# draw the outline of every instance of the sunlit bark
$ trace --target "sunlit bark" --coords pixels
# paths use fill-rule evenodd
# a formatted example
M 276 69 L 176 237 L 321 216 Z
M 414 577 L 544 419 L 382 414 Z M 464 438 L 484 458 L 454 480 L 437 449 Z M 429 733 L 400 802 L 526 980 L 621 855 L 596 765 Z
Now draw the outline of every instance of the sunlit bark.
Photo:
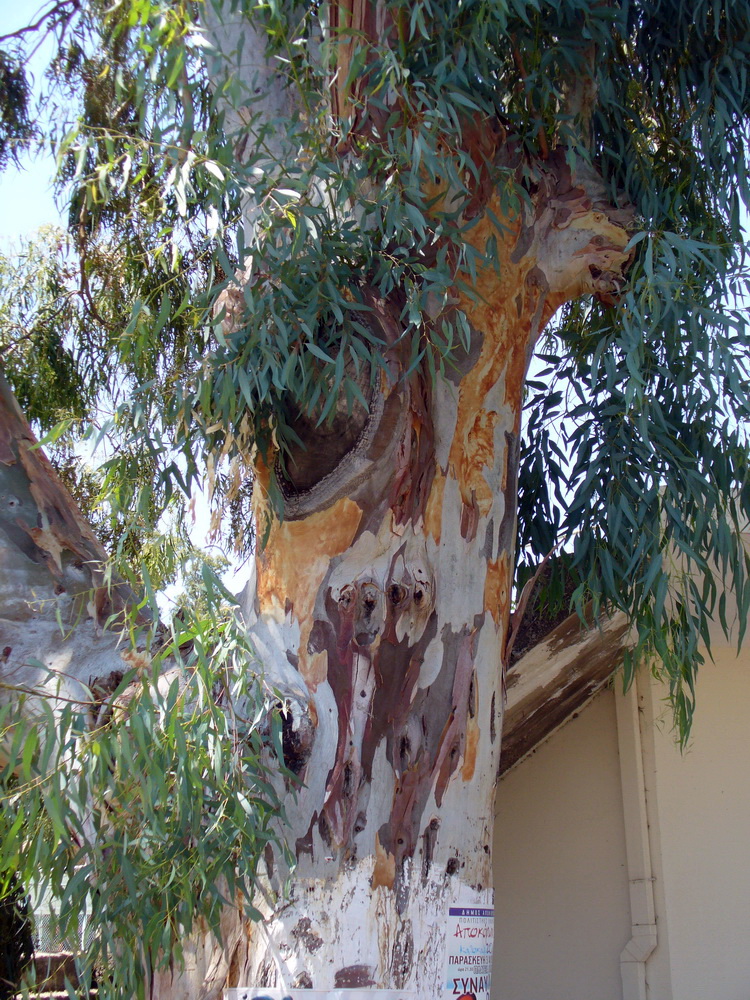
M 478 275 L 477 296 L 461 300 L 474 331 L 472 350 L 446 378 L 399 380 L 400 360 L 395 350 L 390 360 L 392 379 L 385 379 L 355 440 L 342 454 L 340 439 L 308 441 L 322 474 L 313 484 L 307 465 L 296 483 L 294 461 L 280 478 L 286 498 L 285 518 L 274 523 L 243 600 L 253 639 L 267 672 L 291 705 L 287 739 L 289 763 L 304 782 L 303 792 L 288 801 L 289 837 L 297 862 L 288 899 L 281 895 L 284 872 L 276 860 L 269 873 L 263 925 L 251 926 L 231 957 L 231 986 L 396 989 L 426 998 L 441 992 L 446 950 L 445 929 L 449 906 L 491 906 L 493 801 L 502 727 L 502 661 L 508 630 L 515 527 L 517 459 L 524 377 L 536 338 L 558 305 L 585 292 L 616 296 L 627 266 L 628 216 L 607 206 L 593 175 L 571 176 L 561 151 L 549 157 L 531 212 L 499 234 L 486 214 L 472 232 L 478 246 L 494 235 L 500 243 L 499 267 Z M 374 322 L 383 338 L 394 343 L 398 333 L 396 308 L 372 299 Z M 262 499 L 271 471 L 260 468 L 257 494 Z
M 110 675 L 121 675 L 129 666 L 122 658 L 114 632 L 104 633 L 104 625 L 134 599 L 130 590 L 120 581 L 112 581 L 104 570 L 108 557 L 37 443 L 4 378 L 0 374 L 0 682 L 0 700 L 15 696 L 17 690 L 87 701 L 91 685 L 111 685 Z
M 628 216 L 606 206 L 593 176 L 572 177 L 561 153 L 550 156 L 532 210 L 498 235 L 487 213 L 472 231 L 478 245 L 495 235 L 499 240 L 499 267 L 478 275 L 476 295 L 460 301 L 473 328 L 472 351 L 432 384 L 420 375 L 400 380 L 401 361 L 395 348 L 379 390 L 345 437 L 307 438 L 316 463 L 301 456 L 278 474 L 286 499 L 285 518 L 274 523 L 243 598 L 245 615 L 267 675 L 288 701 L 287 761 L 305 784 L 288 802 L 288 837 L 298 860 L 288 899 L 281 894 L 284 871 L 278 858 L 269 864 L 262 925 L 246 925 L 238 910 L 227 909 L 223 947 L 208 939 L 189 943 L 186 973 L 156 977 L 155 997 L 216 997 L 224 985 L 397 989 L 426 998 L 441 990 L 446 946 L 444 931 L 448 906 L 491 905 L 493 799 L 502 728 L 502 663 L 508 628 L 515 525 L 517 454 L 524 377 L 533 346 L 544 324 L 563 301 L 587 292 L 615 296 L 627 265 Z M 31 686 L 46 680 L 30 662 L 40 660 L 79 698 L 90 680 L 123 668 L 113 639 L 99 628 L 118 600 L 100 579 L 103 553 L 38 450 L 7 390 L 3 393 L 1 460 L 4 534 L 3 677 Z M 398 335 L 396 307 L 372 298 L 373 322 L 386 341 L 394 344 Z M 60 638 L 56 614 L 63 601 L 71 628 Z M 258 469 L 260 501 L 272 470 Z M 78 607 L 93 585 L 94 601 Z
M 556 308 L 586 293 L 613 300 L 624 282 L 631 215 L 608 204 L 601 184 L 589 167 L 572 173 L 564 150 L 556 149 L 539 165 L 529 207 L 498 231 L 492 220 L 504 217 L 500 202 L 485 177 L 477 191 L 472 239 L 481 250 L 490 239 L 498 241 L 498 264 L 478 274 L 473 295 L 459 298 L 473 330 L 470 351 L 434 381 L 419 373 L 402 379 L 397 304 L 370 296 L 371 322 L 390 349 L 387 370 L 366 411 L 339 414 L 334 435 L 299 422 L 306 448 L 282 469 L 257 468 L 258 518 L 267 516 L 263 500 L 271 475 L 277 475 L 285 498 L 284 519 L 275 521 L 243 597 L 243 611 L 267 676 L 287 702 L 286 761 L 304 784 L 300 793 L 288 796 L 286 835 L 296 857 L 289 897 L 283 895 L 284 865 L 271 856 L 260 906 L 266 920 L 253 926 L 227 907 L 222 946 L 208 938 L 187 943 L 187 970 L 157 975 L 151 995 L 162 998 L 217 997 L 224 986 L 397 989 L 427 1000 L 442 992 L 446 950 L 445 925 L 449 906 L 491 906 L 493 801 L 502 732 L 504 655 L 508 634 L 515 530 L 518 451 L 524 379 L 536 339 Z M 18 583 L 3 592 L 8 664 L 28 637 L 22 658 L 42 658 L 32 648 L 40 629 L 50 630 L 50 611 L 71 588 L 66 577 L 82 573 L 75 594 L 91 586 L 105 599 L 96 571 L 101 554 L 69 507 L 38 495 L 28 447 L 11 408 L 4 408 L 0 450 L 3 498 L 19 495 L 31 514 L 20 522 L 16 507 L 2 521 Z M 67 637 L 79 681 L 91 676 L 77 658 L 104 641 L 95 676 L 117 668 L 119 657 L 110 638 L 101 639 L 96 624 L 107 611 L 94 600 L 90 624 L 82 623 Z M 486 155 L 488 140 L 512 165 L 513 153 L 502 149 L 502 136 L 479 124 L 464 136 Z M 28 474 L 27 494 L 12 490 L 19 468 Z M 376 4 L 361 30 L 381 30 Z M 339 89 L 333 97 L 339 112 L 350 96 Z

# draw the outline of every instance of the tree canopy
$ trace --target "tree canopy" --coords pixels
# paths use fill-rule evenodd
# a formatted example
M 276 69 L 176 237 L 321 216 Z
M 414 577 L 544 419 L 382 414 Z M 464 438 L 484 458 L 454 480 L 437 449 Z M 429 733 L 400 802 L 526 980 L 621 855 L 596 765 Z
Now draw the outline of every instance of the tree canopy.
M 141 0 L 109 6 L 71 1 L 48 7 L 35 26 L 3 39 L 4 64 L 14 83 L 4 91 L 3 146 L 14 157 L 33 137 L 28 110 L 34 100 L 22 61 L 44 31 L 55 35 L 58 50 L 42 87 L 42 101 L 70 215 L 70 234 L 26 252 L 25 275 L 8 261 L 4 278 L 3 350 L 6 370 L 31 418 L 45 431 L 64 416 L 100 421 L 109 408 L 117 446 L 107 472 L 108 497 L 153 521 L 209 468 L 219 505 L 239 497 L 252 453 L 298 445 L 292 423 L 302 414 L 318 424 L 329 418 L 342 391 L 349 406 L 366 405 L 366 386 L 383 366 L 384 344 L 368 322 L 368 297 L 398 295 L 406 369 L 444 370 L 469 345 L 472 333 L 450 299 L 457 286 L 470 292 L 479 257 L 470 235 L 490 184 L 502 191 L 507 220 L 527 212 L 553 156 L 595 168 L 608 198 L 633 212 L 632 268 L 622 293 L 586 297 L 562 310 L 545 333 L 539 369 L 529 386 L 519 494 L 519 565 L 535 564 L 557 546 L 578 583 L 576 604 L 627 610 L 639 629 L 638 653 L 655 650 L 672 685 L 679 724 L 687 731 L 693 704 L 692 679 L 723 574 L 729 574 L 743 622 L 748 605 L 740 531 L 747 515 L 747 340 L 742 305 L 746 276 L 742 222 L 747 199 L 748 15 L 744 3 L 466 2 L 381 4 L 387 30 L 374 36 L 363 5 L 239 4 L 220 6 Z M 238 69 L 241 53 L 216 50 L 204 27 L 208 17 L 248 17 L 266 37 L 276 87 L 288 88 L 290 113 L 274 120 Z M 238 267 L 250 278 L 231 307 L 240 311 L 231 336 L 223 336 L 211 312 Z M 253 226 L 238 224 L 252 202 Z
M 750 512 L 748 440 L 750 349 L 744 303 L 747 279 L 743 225 L 750 200 L 747 176 L 750 109 L 750 14 L 745 1 L 607 0 L 389 0 L 331 3 L 159 0 L 62 0 L 44 9 L 35 24 L 0 39 L 0 166 L 42 140 L 57 156 L 59 192 L 69 210 L 68 234 L 46 234 L 0 262 L 0 355 L 5 372 L 34 426 L 67 446 L 83 433 L 109 441 L 99 495 L 117 525 L 112 536 L 126 556 L 138 553 L 127 541 L 149 530 L 207 480 L 217 512 L 233 511 L 226 531 L 240 547 L 250 544 L 245 505 L 255 463 L 273 467 L 256 529 L 261 543 L 280 506 L 287 473 L 320 428 L 340 428 L 370 406 L 373 387 L 393 375 L 388 351 L 400 354 L 398 378 L 434 380 L 459 368 L 476 336 L 456 296 L 476 297 L 477 269 L 500 266 L 499 243 L 545 207 L 565 231 L 566 195 L 550 181 L 564 172 L 587 181 L 592 203 L 612 205 L 631 235 L 627 277 L 594 268 L 579 298 L 558 310 L 542 334 L 528 386 L 518 485 L 518 583 L 553 552 L 581 615 L 626 612 L 637 637 L 625 667 L 649 657 L 668 682 L 682 740 L 690 731 L 696 674 L 712 616 L 728 627 L 725 589 L 735 592 L 741 637 L 750 606 L 749 564 L 742 537 Z M 222 25 L 239 18 L 264 39 L 270 74 L 246 68 L 241 47 L 222 45 Z M 44 33 L 55 38 L 55 55 L 37 96 L 23 66 Z M 372 321 L 377 301 L 397 305 L 392 332 Z M 485 246 L 472 241 L 480 217 L 491 211 L 496 232 Z M 34 129 L 36 99 L 49 134 Z M 499 215 L 489 208 L 490 191 L 499 193 Z

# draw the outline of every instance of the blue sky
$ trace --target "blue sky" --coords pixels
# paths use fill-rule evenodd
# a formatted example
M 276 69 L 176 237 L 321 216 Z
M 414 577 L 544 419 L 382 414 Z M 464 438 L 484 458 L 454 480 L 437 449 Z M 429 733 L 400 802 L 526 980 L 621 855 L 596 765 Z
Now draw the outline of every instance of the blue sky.
M 7 247 L 9 241 L 28 235 L 44 224 L 54 223 L 59 224 L 61 220 L 55 205 L 51 189 L 51 180 L 54 170 L 54 162 L 49 151 L 33 157 L 25 154 L 20 169 L 10 164 L 0 176 L 0 249 Z M 33 21 L 49 4 L 40 5 L 38 0 L 0 0 L 0 34 L 7 34 Z M 31 61 L 32 72 L 38 75 L 42 73 L 45 65 L 44 53 L 40 51 Z
M 41 226 L 48 224 L 63 225 L 63 220 L 55 204 L 51 183 L 55 168 L 54 158 L 48 148 L 33 155 L 23 155 L 19 168 L 11 164 L 0 175 L 0 252 L 7 251 L 22 238 L 30 235 Z M 6 34 L 36 20 L 49 3 L 40 6 L 38 0 L 0 0 L 0 35 Z M 189 530 L 195 544 L 206 547 L 211 545 L 208 538 L 209 514 L 206 497 L 199 493 L 195 498 L 195 521 Z M 231 591 L 239 591 L 246 581 L 248 574 L 247 563 L 238 566 L 234 562 L 223 576 L 225 583 Z M 41 78 L 54 46 L 54 42 L 44 45 L 31 61 L 30 67 L 37 80 Z M 179 583 L 167 589 L 160 602 L 166 612 L 172 599 L 181 588 Z
M 49 157 L 38 157 L 35 161 L 26 162 L 20 170 L 10 165 L 0 177 L 0 239 L 4 247 L 20 236 L 28 235 L 42 225 L 52 223 L 60 224 L 60 216 L 56 209 L 50 187 L 50 178 L 55 165 Z

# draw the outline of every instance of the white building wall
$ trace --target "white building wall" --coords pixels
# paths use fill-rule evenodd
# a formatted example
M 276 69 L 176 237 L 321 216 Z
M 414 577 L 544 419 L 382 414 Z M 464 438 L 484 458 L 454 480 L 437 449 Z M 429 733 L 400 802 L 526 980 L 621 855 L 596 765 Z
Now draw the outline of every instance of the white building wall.
M 496 930 L 492 991 L 493 1000 L 621 1000 L 619 954 L 630 936 L 630 923 L 614 700 L 612 692 L 604 692 L 573 720 L 505 777 L 498 788 L 494 850 Z
M 644 723 L 650 714 L 654 719 L 651 776 L 646 779 L 653 789 L 660 844 L 660 879 L 662 883 L 662 918 L 667 931 L 646 967 L 651 1000 L 662 1000 L 669 974 L 673 1000 L 748 1000 L 750 996 L 750 652 L 745 650 L 738 661 L 732 648 L 714 646 L 715 663 L 707 663 L 699 675 L 696 716 L 689 748 L 682 756 L 672 739 L 668 709 L 664 706 L 661 688 L 650 684 L 651 706 L 645 706 Z
M 601 693 L 570 722 L 505 777 L 498 788 L 495 843 L 496 937 L 492 1000 L 624 1000 L 619 957 L 632 933 L 615 699 L 624 696 L 611 690 Z M 657 946 L 644 965 L 646 1000 L 750 1000 L 750 650 L 738 661 L 727 645 L 715 645 L 715 663 L 707 663 L 699 676 L 696 719 L 689 749 L 683 756 L 675 744 L 663 689 L 645 675 L 639 679 L 638 694 L 643 775 L 656 912 Z

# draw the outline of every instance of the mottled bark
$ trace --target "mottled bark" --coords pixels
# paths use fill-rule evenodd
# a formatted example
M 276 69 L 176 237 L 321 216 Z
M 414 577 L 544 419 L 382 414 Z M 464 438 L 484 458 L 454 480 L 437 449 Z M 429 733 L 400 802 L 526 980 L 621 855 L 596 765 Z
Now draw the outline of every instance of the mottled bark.
M 530 210 L 500 233 L 490 220 L 501 208 L 491 190 L 481 196 L 493 208 L 471 230 L 478 247 L 494 236 L 499 243 L 499 267 L 478 274 L 475 296 L 460 299 L 473 329 L 472 349 L 445 378 L 400 377 L 402 361 L 395 346 L 369 408 L 342 422 L 341 433 L 316 440 L 313 427 L 300 426 L 309 450 L 283 471 L 258 468 L 259 498 L 271 475 L 278 476 L 285 499 L 285 518 L 274 523 L 243 600 L 250 631 L 269 678 L 286 697 L 290 710 L 285 741 L 288 761 L 305 785 L 288 803 L 289 836 L 298 860 L 289 898 L 282 897 L 280 860 L 269 858 L 263 925 L 247 925 L 237 909 L 226 912 L 223 948 L 209 939 L 188 943 L 186 973 L 156 979 L 154 997 L 216 997 L 224 985 L 392 988 L 427 998 L 440 992 L 445 951 L 445 917 L 449 906 L 491 904 L 493 799 L 502 731 L 502 664 L 508 629 L 515 526 L 517 457 L 524 378 L 535 340 L 556 307 L 583 293 L 616 296 L 627 265 L 628 215 L 608 207 L 591 172 L 573 176 L 560 149 L 545 162 Z M 123 668 L 114 637 L 101 631 L 102 622 L 129 598 L 107 586 L 101 568 L 104 553 L 44 458 L 4 385 L 0 397 L 0 485 L 3 570 L 0 615 L 3 680 L 36 687 L 52 680 L 72 697 L 84 697 L 89 680 Z M 389 344 L 398 341 L 398 307 L 371 296 L 372 321 Z M 60 634 L 57 611 L 70 627 Z M 50 675 L 30 663 L 41 659 Z
M 105 570 L 107 555 L 37 443 L 4 378 L 0 374 L 0 684 L 0 700 L 15 696 L 15 688 L 87 700 L 91 683 L 106 682 L 112 672 L 121 674 L 128 666 L 120 656 L 115 631 L 104 632 L 106 622 L 114 623 L 122 609 L 133 602 L 133 592 L 121 581 L 112 579 Z
M 460 299 L 474 331 L 472 350 L 445 379 L 399 378 L 401 361 L 395 349 L 369 414 L 356 417 L 356 441 L 307 440 L 320 459 L 318 482 L 308 461 L 303 479 L 264 467 L 257 470 L 260 498 L 271 474 L 278 476 L 285 498 L 285 519 L 274 524 L 242 601 L 254 641 L 269 676 L 287 696 L 291 710 L 287 739 L 290 761 L 305 787 L 288 805 L 289 835 L 298 860 L 288 899 L 278 894 L 284 872 L 269 871 L 263 926 L 250 926 L 233 953 L 231 986 L 398 989 L 426 999 L 441 992 L 445 957 L 447 907 L 492 904 L 491 848 L 494 787 L 499 765 L 503 705 L 502 664 L 509 620 L 516 509 L 516 481 L 523 384 L 535 340 L 558 305 L 587 291 L 607 298 L 617 296 L 627 267 L 628 215 L 605 204 L 601 186 L 588 170 L 574 177 L 558 149 L 540 171 L 532 209 L 499 233 L 489 219 L 500 216 L 499 200 L 489 191 L 490 208 L 471 232 L 479 248 L 493 237 L 499 242 L 499 266 L 478 275 L 475 296 Z M 372 298 L 372 321 L 389 344 L 398 338 L 398 308 Z
M 523 378 L 534 339 L 560 297 L 539 255 L 517 254 L 519 246 L 560 241 L 560 234 L 531 232 L 536 219 L 508 240 L 500 274 L 482 275 L 484 302 L 463 301 L 475 329 L 475 355 L 464 358 L 454 377 L 429 388 L 421 378 L 397 382 L 398 359 L 352 446 L 317 483 L 286 481 L 287 519 L 275 525 L 244 600 L 256 644 L 271 678 L 286 692 L 292 710 L 287 737 L 289 761 L 307 786 L 288 810 L 298 861 L 290 898 L 273 907 L 274 877 L 269 877 L 266 926 L 244 928 L 238 912 L 227 912 L 223 950 L 207 939 L 188 947 L 189 967 L 178 979 L 159 977 L 155 996 L 215 996 L 226 982 L 263 986 L 372 986 L 435 994 L 443 971 L 445 914 L 449 905 L 490 904 L 492 803 L 501 733 L 501 663 L 507 628 L 515 512 L 515 468 Z M 112 596 L 100 578 L 103 555 L 5 393 L 2 424 L 4 579 L 12 585 L 3 592 L 4 678 L 31 686 L 47 680 L 29 661 L 42 660 L 71 696 L 82 697 L 89 679 L 122 667 L 111 636 L 101 633 L 102 616 L 111 612 Z M 574 256 L 587 267 L 602 248 L 609 267 L 627 237 L 603 213 L 586 207 L 572 223 Z M 374 303 L 381 328 L 394 339 L 388 304 Z M 61 637 L 55 612 L 63 603 L 71 630 Z M 556 253 L 553 275 L 563 271 Z
M 285 873 L 278 858 L 269 858 L 261 924 L 247 925 L 238 909 L 226 911 L 223 948 L 208 939 L 187 943 L 188 966 L 183 974 L 157 977 L 153 997 L 215 998 L 224 986 L 399 989 L 425 1000 L 442 992 L 447 907 L 491 905 L 493 800 L 502 737 L 503 669 L 511 601 L 518 451 L 524 379 L 535 341 L 558 306 L 585 293 L 613 301 L 624 281 L 631 214 L 609 205 L 601 183 L 588 166 L 572 172 L 563 149 L 556 149 L 538 166 L 528 208 L 498 231 L 492 221 L 504 216 L 488 170 L 479 171 L 470 237 L 481 250 L 491 238 L 498 243 L 498 264 L 478 274 L 473 296 L 457 296 L 473 330 L 471 351 L 434 383 L 418 373 L 404 380 L 398 348 L 400 306 L 370 295 L 371 322 L 392 350 L 368 411 L 338 414 L 335 433 L 326 434 L 300 419 L 300 436 L 307 446 L 282 468 L 257 468 L 259 499 L 274 474 L 284 495 L 284 519 L 274 523 L 243 597 L 243 610 L 268 678 L 286 698 L 290 714 L 284 739 L 288 762 L 305 786 L 287 801 L 288 834 L 297 862 L 288 898 L 281 893 Z M 65 505 L 39 496 L 31 485 L 20 497 L 32 515 L 21 522 L 16 508 L 1 522 L 21 585 L 12 618 L 13 652 L 26 632 L 19 619 L 50 626 L 50 615 L 35 606 L 37 578 L 50 602 L 94 589 L 93 619 L 74 630 L 76 655 L 99 640 L 99 551 Z M 352 3 L 338 11 L 342 27 L 356 26 L 364 40 L 397 28 L 383 20 L 384 5 Z M 502 129 L 479 123 L 463 137 L 479 162 L 499 156 L 512 167 L 515 154 L 503 145 Z M 29 447 L 4 409 L 10 432 L 0 439 L 0 472 L 12 478 L 21 464 L 34 484 Z M 359 97 L 343 84 L 354 41 L 341 46 L 340 72 L 332 100 L 339 113 Z M 231 290 L 226 297 L 226 322 L 231 322 L 234 304 Z M 2 600 L 17 599 L 7 587 Z

